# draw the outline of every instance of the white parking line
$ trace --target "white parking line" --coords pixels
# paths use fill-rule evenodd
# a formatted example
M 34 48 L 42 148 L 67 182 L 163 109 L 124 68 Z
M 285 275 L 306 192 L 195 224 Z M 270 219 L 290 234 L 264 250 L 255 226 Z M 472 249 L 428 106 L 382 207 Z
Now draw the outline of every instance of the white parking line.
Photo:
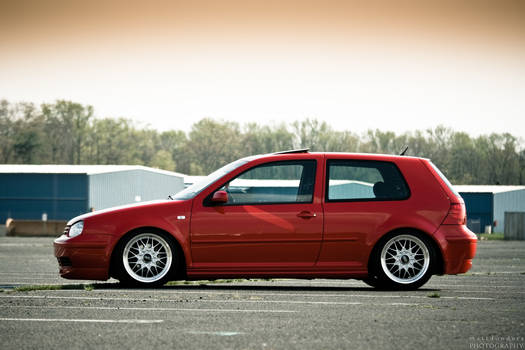
M 520 274 L 524 271 L 520 270 L 515 270 L 517 271 L 494 271 L 476 272 L 470 273 L 466 276 L 485 276 L 489 277 L 495 274 Z
M 78 300 L 100 300 L 109 301 L 107 300 L 116 301 L 141 301 L 162 302 L 160 301 L 169 302 L 180 302 L 181 300 L 164 299 L 144 298 L 134 298 L 112 297 L 94 297 L 58 296 L 34 295 L 0 295 L 0 298 L 15 298 L 38 299 L 55 299 Z
M 348 306 L 363 305 L 390 306 L 397 306 L 401 305 L 408 306 L 412 306 L 423 305 L 419 303 L 398 303 L 394 302 L 390 303 L 373 303 L 373 304 L 361 302 L 341 302 L 319 301 L 306 301 L 284 300 L 221 300 L 199 299 L 198 302 L 221 303 L 255 303 L 278 304 L 295 304 L 318 305 L 344 305 Z M 6 295 L 4 296 L 0 295 L 0 298 L 15 298 L 38 299 L 54 299 L 77 300 L 102 300 L 106 301 L 108 300 L 119 301 L 168 302 L 180 302 L 180 300 L 166 299 L 157 299 L 149 298 L 145 299 L 123 298 L 80 297 L 56 296 L 24 296 Z M 427 298 L 425 299 L 429 300 L 431 299 Z
M 480 285 L 474 284 L 433 284 L 431 285 L 426 285 L 425 288 L 432 288 L 437 289 L 448 288 L 463 287 L 472 288 L 479 287 Z M 522 285 L 522 284 L 521 280 L 520 282 L 514 285 L 495 285 L 485 284 L 481 285 L 482 287 L 488 289 L 493 288 L 491 289 L 508 288 L 516 288 Z
M 339 302 L 319 301 L 315 302 L 311 301 L 305 301 L 283 300 L 213 300 L 207 299 L 205 301 L 215 303 L 271 303 L 294 304 L 298 304 L 321 305 L 363 305 L 363 302 Z M 201 300 L 199 301 L 203 301 L 205 300 Z
M 349 294 L 345 292 L 328 294 L 323 294 L 314 292 L 310 293 L 263 293 L 258 293 L 260 292 L 245 294 L 251 296 L 290 296 L 313 297 L 356 297 L 379 298 L 405 298 L 416 297 L 421 298 L 421 295 L 397 295 L 377 294 L 375 291 L 368 294 Z M 225 291 L 211 291 L 199 290 L 199 291 L 187 289 L 188 290 L 155 290 L 151 293 L 158 294 L 196 294 L 219 295 L 232 295 L 239 294 L 239 290 Z M 444 290 L 440 292 L 467 293 L 485 293 L 496 294 L 500 293 L 504 294 L 513 293 L 525 293 L 525 291 L 520 291 L 478 290 Z M 52 292 L 82 292 L 82 289 L 74 290 L 60 289 L 62 290 L 55 290 Z M 125 289 L 125 293 L 144 293 L 144 290 Z M 89 292 L 107 293 L 110 290 L 104 289 L 96 289 Z M 422 294 L 430 291 L 422 290 L 418 292 Z M 518 288 L 518 286 L 514 286 L 514 288 Z
M 237 335 L 244 334 L 243 332 L 223 331 L 214 332 L 206 331 L 187 331 L 184 333 L 195 335 L 209 335 L 228 336 L 233 336 Z
M 55 299 L 78 300 L 92 300 L 133 301 L 156 302 L 180 302 L 180 300 L 174 299 L 143 298 L 135 299 L 137 298 L 103 297 L 87 297 L 65 296 L 49 296 L 27 295 L 0 295 L 0 298 L 15 298 L 38 299 Z M 297 301 L 282 300 L 278 301 L 271 300 L 218 300 L 200 299 L 197 301 L 202 302 L 227 303 L 232 302 L 259 303 L 299 303 L 304 304 L 347 305 L 360 305 L 360 302 L 319 302 Z
M 139 311 L 170 311 L 193 312 L 226 312 L 233 313 L 237 312 L 244 313 L 296 313 L 299 311 L 291 310 L 274 310 L 252 309 L 227 309 L 195 308 L 161 308 L 155 307 L 151 308 L 139 307 L 101 307 L 79 306 L 32 306 L 12 305 L 7 306 L 2 306 L 2 308 L 17 308 L 40 309 L 72 309 L 95 310 L 116 310 Z
M 0 275 L 21 275 L 28 276 L 26 275 L 37 276 L 50 276 L 59 277 L 57 273 L 43 273 L 27 272 L 22 271 L 18 272 L 0 272 Z
M 5 277 L 1 276 L 0 279 L 1 283 L 7 284 L 11 282 L 16 283 L 22 281 L 36 281 L 34 280 L 48 281 L 48 284 L 47 282 L 48 285 L 51 280 L 53 284 L 54 283 L 60 282 L 60 280 L 56 278 L 44 277 L 23 277 L 13 276 Z
M 293 296 L 314 298 L 325 297 L 352 298 L 356 297 L 371 298 L 429 298 L 424 295 L 399 295 L 377 294 L 373 293 L 367 294 L 350 294 L 342 292 L 342 293 L 323 294 L 319 293 L 277 293 L 265 292 L 261 293 L 258 292 L 254 293 L 243 294 L 248 297 L 271 296 L 278 296 L 280 297 Z M 151 292 L 154 294 L 180 294 L 217 295 L 239 295 L 239 291 L 234 290 L 230 291 L 213 291 L 177 290 L 156 290 Z M 53 290 L 53 292 L 62 292 L 79 293 L 84 291 L 80 289 L 76 290 L 70 290 L 64 289 L 62 290 Z M 144 293 L 144 290 L 125 290 L 126 293 Z M 99 290 L 96 289 L 89 292 L 92 293 L 106 293 L 109 291 L 101 289 Z M 452 296 L 451 296 L 446 298 L 457 298 Z M 487 300 L 491 300 L 493 298 L 486 298 Z M 470 296 L 465 298 L 471 298 Z
M 322 305 L 361 305 L 366 304 L 362 302 L 343 302 L 321 301 L 306 301 L 284 300 L 219 300 L 203 299 L 198 301 L 203 301 L 221 303 L 276 303 L 299 304 Z M 421 305 L 417 303 L 397 303 L 393 302 L 391 303 L 366 303 L 368 305 L 377 305 L 388 306 L 395 305 L 393 306 L 402 305 Z M 452 297 L 440 297 L 435 299 L 440 299 L 479 300 L 494 300 L 491 298 L 474 298 Z M 416 297 L 421 299 L 423 298 L 429 301 L 432 298 L 426 297 Z
M 454 293 L 470 293 L 499 294 L 524 294 L 525 292 L 525 291 L 509 290 L 502 291 L 498 290 L 455 290 Z M 514 287 L 517 288 L 521 288 L 518 286 Z
M 35 318 L 0 318 L 0 321 L 21 321 L 26 322 L 24 321 L 35 322 L 56 322 L 79 323 L 129 323 L 142 324 L 161 323 L 165 320 L 145 320 L 141 319 L 131 320 L 123 320 L 101 319 L 64 319 L 56 318 L 58 319 Z
M 51 245 L 47 244 L 37 243 L 0 243 L 0 247 L 44 247 L 51 248 Z
M 82 300 L 97 300 L 128 301 L 165 301 L 178 302 L 181 300 L 175 300 L 157 299 L 147 298 L 138 299 L 134 298 L 110 297 L 86 297 L 64 296 L 57 296 L 35 295 L 0 295 L 0 298 L 15 298 L 38 299 L 59 299 Z
M 317 287 L 312 285 L 327 285 L 328 289 L 330 284 L 335 288 L 363 288 L 374 289 L 363 282 L 357 280 L 353 282 L 347 281 L 315 281 L 293 280 L 288 281 L 275 281 L 270 285 L 266 285 L 264 286 L 287 287 L 307 287 L 322 288 L 321 286 Z M 452 284 L 442 283 L 438 280 L 428 282 L 423 288 L 452 287 L 470 287 L 477 286 L 480 285 L 475 283 L 467 284 Z M 516 285 L 511 284 L 509 285 L 500 285 L 505 288 L 515 288 Z M 508 274 L 514 274 L 518 276 L 524 276 L 522 272 L 516 272 L 514 273 L 505 273 Z M 488 284 L 487 287 L 494 287 L 498 288 L 501 286 L 497 284 Z M 205 283 L 209 286 L 218 286 L 221 284 Z M 520 283 L 524 280 L 520 278 L 514 280 L 518 283 Z M 457 282 L 469 282 L 462 279 Z M 474 277 L 481 277 L 484 275 L 482 274 Z M 489 275 L 486 276 L 490 278 L 495 276 Z M 451 282 L 449 277 L 449 282 Z
M 181 302 L 177 299 L 142 298 L 102 297 L 66 296 L 22 295 L 0 295 L 0 298 L 20 298 L 49 299 L 61 299 L 84 300 L 98 300 L 129 301 L 171 302 Z M 251 300 L 242 300 L 241 302 L 262 302 L 285 303 L 325 304 L 354 305 L 362 303 L 356 302 L 345 302 L 311 301 L 268 300 L 264 301 L 260 299 L 255 299 Z M 368 298 L 394 298 L 398 299 L 402 298 L 429 299 L 429 296 L 415 295 L 373 295 L 351 294 L 349 295 L 342 295 L 346 297 L 353 297 L 357 298 L 361 297 Z M 471 300 L 479 301 L 484 300 L 490 301 L 495 299 L 488 297 L 472 297 L 450 296 L 441 296 L 435 299 L 448 299 Z M 271 294 L 266 292 L 266 295 L 281 296 L 301 296 L 316 297 L 341 296 L 337 294 L 331 295 L 323 295 L 319 294 L 315 295 L 295 295 L 280 293 Z M 199 299 L 199 302 L 232 302 L 228 300 Z M 251 297 L 256 297 L 264 294 L 250 294 Z M 208 293 L 213 295 L 214 293 Z M 217 295 L 220 293 L 215 293 Z

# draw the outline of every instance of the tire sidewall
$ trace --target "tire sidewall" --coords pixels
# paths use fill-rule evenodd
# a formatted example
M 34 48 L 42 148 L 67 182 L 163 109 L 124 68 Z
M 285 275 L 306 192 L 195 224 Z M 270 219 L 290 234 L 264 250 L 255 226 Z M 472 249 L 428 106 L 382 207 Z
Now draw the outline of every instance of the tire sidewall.
M 123 237 L 117 246 L 113 259 L 113 262 L 116 267 L 116 277 L 120 282 L 123 285 L 130 287 L 156 287 L 164 285 L 165 283 L 169 281 L 177 270 L 179 257 L 178 256 L 178 252 L 171 236 L 161 231 L 152 229 L 142 229 L 130 233 Z M 124 265 L 123 258 L 124 250 L 129 241 L 142 234 L 149 234 L 158 236 L 164 240 L 168 245 L 172 256 L 171 263 L 166 274 L 159 280 L 152 282 L 145 282 L 137 280 L 128 273 Z
M 397 231 L 384 236 L 377 245 L 372 257 L 370 268 L 371 269 L 369 279 L 371 283 L 366 283 L 372 286 L 372 284 L 381 289 L 402 290 L 413 290 L 418 288 L 425 284 L 430 278 L 432 276 L 436 261 L 436 255 L 434 247 L 431 243 L 429 238 L 418 232 L 402 230 L 404 231 Z M 414 282 L 405 284 L 394 281 L 384 271 L 381 261 L 381 257 L 382 251 L 388 242 L 398 236 L 413 236 L 422 242 L 428 251 L 429 255 L 429 265 L 424 275 Z

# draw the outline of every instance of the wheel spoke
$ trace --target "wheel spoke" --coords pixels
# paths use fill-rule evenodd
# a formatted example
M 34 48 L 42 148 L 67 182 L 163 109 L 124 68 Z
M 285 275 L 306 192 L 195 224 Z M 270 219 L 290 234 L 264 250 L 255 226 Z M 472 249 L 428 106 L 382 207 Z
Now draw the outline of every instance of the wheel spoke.
M 430 262 L 430 256 L 429 251 L 424 242 L 415 236 L 411 235 L 400 235 L 391 239 L 383 246 L 381 254 L 381 263 L 384 273 L 394 282 L 402 284 L 408 284 L 416 282 L 427 273 Z
M 136 236 L 129 241 L 124 248 L 122 256 L 125 270 L 131 278 L 139 282 L 145 283 L 149 283 L 157 281 L 164 277 L 168 272 L 171 265 L 172 257 L 172 253 L 170 245 L 160 235 L 148 233 L 143 233 Z

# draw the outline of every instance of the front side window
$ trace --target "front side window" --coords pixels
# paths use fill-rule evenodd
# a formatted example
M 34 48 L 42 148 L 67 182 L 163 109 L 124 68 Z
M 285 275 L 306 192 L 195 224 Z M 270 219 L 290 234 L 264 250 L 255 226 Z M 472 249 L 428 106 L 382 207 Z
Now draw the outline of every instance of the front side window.
M 294 161 L 274 162 L 254 167 L 243 173 L 219 189 L 228 192 L 228 200 L 227 205 L 268 204 L 291 203 L 312 203 L 315 180 L 316 160 L 305 160 L 303 161 Z
M 202 191 L 210 185 L 219 179 L 223 176 L 254 159 L 254 157 L 247 157 L 235 161 L 226 165 L 210 174 L 204 178 L 183 190 L 172 196 L 169 198 L 176 200 L 184 200 L 193 198 Z
M 390 162 L 372 161 L 342 160 L 329 160 L 327 166 L 327 184 L 326 201 L 333 201 L 397 200 L 405 199 L 409 197 L 410 193 L 407 185 L 396 165 Z

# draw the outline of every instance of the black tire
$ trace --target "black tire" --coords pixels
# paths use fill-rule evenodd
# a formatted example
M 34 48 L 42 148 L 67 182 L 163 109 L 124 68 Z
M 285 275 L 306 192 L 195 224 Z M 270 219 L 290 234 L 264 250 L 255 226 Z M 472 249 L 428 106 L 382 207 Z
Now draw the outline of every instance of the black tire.
M 436 262 L 436 254 L 432 245 L 427 237 L 417 232 L 396 232 L 385 237 L 379 242 L 371 258 L 369 276 L 364 282 L 372 286 L 380 289 L 403 290 L 413 290 L 418 288 L 425 284 L 433 274 L 434 266 Z
M 122 285 L 132 287 L 155 287 L 163 285 L 172 278 L 177 270 L 179 261 L 178 252 L 171 237 L 163 232 L 155 230 L 143 230 L 134 232 L 124 237 L 117 247 L 113 259 L 115 266 L 116 277 Z

